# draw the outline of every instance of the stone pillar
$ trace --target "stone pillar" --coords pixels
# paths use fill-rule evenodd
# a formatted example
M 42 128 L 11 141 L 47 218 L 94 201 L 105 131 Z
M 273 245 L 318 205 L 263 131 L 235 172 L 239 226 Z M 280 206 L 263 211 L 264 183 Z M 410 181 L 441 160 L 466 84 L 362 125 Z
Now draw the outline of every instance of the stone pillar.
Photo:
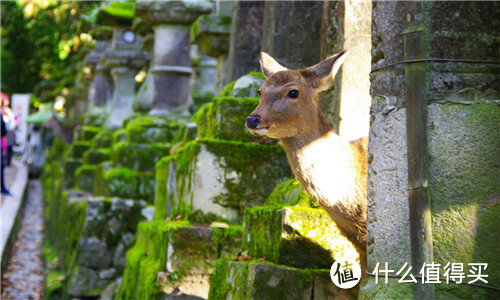
M 110 68 L 114 83 L 114 89 L 112 103 L 110 107 L 109 115 L 104 126 L 105 128 L 114 129 L 121 128 L 124 119 L 134 112 L 132 107 L 135 96 L 135 76 L 140 68 L 146 64 L 149 58 L 149 55 L 140 51 L 142 47 L 142 42 L 140 36 L 133 32 L 130 27 L 116 24 L 114 27 L 113 38 L 111 46 L 105 53 L 104 58 L 105 65 Z
M 369 110 L 371 102 L 370 89 L 371 53 L 372 44 L 371 37 L 372 30 L 371 25 L 372 6 L 371 1 L 357 1 L 349 0 L 345 1 L 324 1 L 321 54 L 322 60 L 345 49 L 350 49 L 350 54 L 337 74 L 334 83 L 330 89 L 323 93 L 321 100 L 323 111 L 338 134 L 346 139 L 351 140 L 367 136 L 369 128 Z
M 264 21 L 262 28 L 262 50 L 268 53 L 284 66 L 292 69 L 303 68 L 318 63 L 321 59 L 320 55 L 323 1 L 265 1 Z M 258 55 L 253 59 L 258 60 Z
M 207 1 L 192 2 L 188 1 L 164 1 L 160 2 L 138 1 L 136 5 L 136 14 L 142 18 L 144 22 L 152 25 L 155 33 L 152 65 L 147 76 L 153 76 L 152 86 L 153 94 L 152 108 L 149 112 L 150 115 L 158 116 L 179 115 L 184 115 L 188 113 L 188 100 L 190 92 L 190 77 L 193 71 L 190 67 L 190 39 L 189 25 L 201 15 L 210 12 L 212 5 Z
M 217 58 L 216 91 L 220 92 L 225 85 L 229 83 L 228 76 L 228 58 L 231 24 L 231 18 L 233 2 L 231 1 L 226 1 L 222 2 L 219 2 L 220 6 L 218 11 L 213 13 L 215 14 L 199 17 L 193 25 L 191 31 L 191 41 L 196 44 L 203 53 L 208 56 Z
M 91 110 L 90 109 L 95 106 L 101 106 L 105 104 L 107 99 L 110 98 L 110 92 L 109 85 L 106 79 L 102 74 L 101 70 L 97 73 L 97 68 L 101 69 L 102 65 L 97 66 L 101 61 L 106 48 L 106 41 L 97 40 L 93 50 L 85 56 L 85 66 L 89 68 L 86 72 L 90 73 L 85 75 L 87 75 L 90 82 L 88 90 L 87 105 L 87 109 Z M 85 68 L 84 71 L 85 74 Z
M 238 1 L 234 3 L 233 15 L 232 19 L 228 65 L 228 74 L 227 81 L 229 82 L 237 79 L 251 71 L 260 70 L 259 61 L 259 54 L 261 50 L 262 34 L 262 27 L 264 12 L 264 7 L 266 3 L 263 1 Z
M 447 263 L 462 264 L 465 284 L 445 283 L 423 284 L 420 277 L 415 284 L 398 284 L 398 278 L 389 278 L 389 284 L 375 284 L 375 278 L 370 276 L 361 289 L 360 296 L 366 298 L 413 298 L 417 299 L 452 298 L 458 295 L 462 298 L 486 299 L 499 298 L 499 290 L 468 284 L 472 279 L 469 275 L 478 274 L 480 266 L 472 267 L 471 263 L 487 263 L 488 268 L 480 270 L 490 287 L 500 287 L 500 263 L 497 249 L 500 203 L 498 179 L 500 175 L 500 130 L 500 109 L 497 103 L 500 95 L 498 82 L 499 38 L 498 33 L 500 5 L 496 2 L 463 2 L 457 3 L 420 1 L 416 2 L 373 2 L 373 31 L 372 98 L 369 156 L 370 160 L 368 187 L 368 271 L 373 272 L 375 264 L 387 262 L 390 269 L 398 271 L 406 262 L 411 265 L 413 274 L 420 275 L 423 262 L 438 264 L 440 275 L 444 279 Z

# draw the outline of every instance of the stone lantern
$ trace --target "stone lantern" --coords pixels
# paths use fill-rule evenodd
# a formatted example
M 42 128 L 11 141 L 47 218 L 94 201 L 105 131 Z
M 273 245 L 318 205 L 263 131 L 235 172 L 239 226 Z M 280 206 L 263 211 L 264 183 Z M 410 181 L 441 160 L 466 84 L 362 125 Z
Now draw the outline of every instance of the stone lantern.
M 190 61 L 190 26 L 200 15 L 210 13 L 213 5 L 208 1 L 136 1 L 136 14 L 153 27 L 155 34 L 153 56 L 152 62 L 147 77 L 153 76 L 153 80 L 149 79 L 146 93 L 153 96 L 150 114 L 155 116 L 186 115 L 188 111 L 188 100 L 190 92 L 190 78 L 193 73 Z
M 109 105 L 109 115 L 105 123 L 104 127 L 110 129 L 116 129 L 121 128 L 125 118 L 133 113 L 133 105 L 135 93 L 135 76 L 140 68 L 146 64 L 149 59 L 149 54 L 141 52 L 142 46 L 142 38 L 131 29 L 132 20 L 134 16 L 133 11 L 133 6 L 126 2 L 110 2 L 107 7 L 102 7 L 98 13 L 98 23 L 104 25 L 113 25 L 113 37 L 111 43 L 105 52 L 103 59 L 104 65 L 111 69 L 114 85 L 114 90 L 111 105 Z M 131 11 L 127 17 L 122 14 L 113 14 L 113 8 L 120 5 Z
M 191 35 L 191 40 L 198 46 L 202 53 L 211 57 L 215 57 L 217 61 L 216 88 L 219 93 L 225 85 L 229 83 L 228 72 L 228 57 L 230 40 L 231 24 L 231 16 L 233 5 L 233 1 L 227 1 L 225 2 L 220 2 L 219 10 L 213 14 L 199 17 L 192 26 Z M 202 63 L 210 63 L 210 60 L 202 60 Z

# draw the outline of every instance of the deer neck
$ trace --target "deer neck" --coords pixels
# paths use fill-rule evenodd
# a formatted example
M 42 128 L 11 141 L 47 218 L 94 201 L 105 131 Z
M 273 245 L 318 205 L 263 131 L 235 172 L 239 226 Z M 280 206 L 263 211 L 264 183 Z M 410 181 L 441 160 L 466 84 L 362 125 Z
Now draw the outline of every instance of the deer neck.
M 291 169 L 304 188 L 316 199 L 320 205 L 330 207 L 335 206 L 344 199 L 347 192 L 353 182 L 353 173 L 349 164 L 349 149 L 341 139 L 328 124 L 323 115 L 314 129 L 304 134 L 289 138 L 282 138 L 281 141 L 283 143 Z

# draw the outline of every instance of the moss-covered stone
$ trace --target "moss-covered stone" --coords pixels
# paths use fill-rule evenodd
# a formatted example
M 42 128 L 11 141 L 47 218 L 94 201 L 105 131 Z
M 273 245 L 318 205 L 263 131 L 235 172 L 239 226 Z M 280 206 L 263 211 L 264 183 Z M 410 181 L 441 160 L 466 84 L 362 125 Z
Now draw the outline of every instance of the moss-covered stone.
M 82 158 L 84 153 L 90 148 L 90 142 L 88 141 L 77 141 L 72 144 L 70 148 L 70 157 L 77 159 L 81 159 Z
M 107 115 L 104 107 L 93 106 L 86 114 L 85 112 L 83 123 L 84 125 L 91 126 L 101 127 L 104 125 Z
M 193 212 L 200 209 L 203 214 L 212 213 L 227 221 L 234 222 L 242 219 L 244 208 L 263 204 L 275 185 L 287 179 L 292 175 L 287 162 L 283 147 L 275 145 L 257 145 L 249 143 L 215 140 L 195 140 L 184 146 L 172 160 L 172 167 L 165 163 L 158 166 L 158 180 L 168 179 L 167 188 L 162 187 L 157 189 L 157 200 L 161 202 L 162 208 L 167 202 L 167 209 L 172 217 L 179 214 L 187 218 Z M 159 185 L 166 182 L 158 182 Z
M 113 131 L 108 129 L 101 129 L 101 130 L 91 141 L 91 149 L 107 148 L 111 147 L 111 146 L 113 142 Z
M 83 158 L 83 164 L 94 165 L 98 164 L 104 161 L 110 160 L 111 154 L 111 149 L 109 148 L 99 148 L 95 149 L 90 149 L 84 153 Z
M 171 142 L 180 126 L 181 121 L 170 121 L 165 118 L 162 118 L 150 116 L 145 116 L 134 119 L 126 125 L 127 141 L 134 143 L 156 143 L 154 142 L 164 143 Z
M 156 181 L 155 204 L 155 209 L 154 220 L 164 220 L 170 215 L 170 211 L 172 200 L 173 187 L 167 187 L 169 181 L 174 182 L 175 176 L 174 164 L 175 156 L 167 156 L 158 161 L 156 165 Z M 169 179 L 169 174 L 174 178 Z
M 320 206 L 312 198 L 303 188 L 300 184 L 297 179 L 291 178 L 279 184 L 275 188 L 266 201 L 266 204 L 272 206 L 279 206 L 283 205 L 288 206 L 299 206 L 317 208 Z
M 142 210 L 147 204 L 143 201 L 116 198 L 90 197 L 88 199 L 82 235 L 80 239 L 76 270 L 71 282 L 71 295 L 81 297 L 99 296 L 109 283 L 121 275 L 125 266 L 124 255 L 127 249 L 133 245 L 133 237 L 136 231 L 138 223 L 143 220 Z
M 314 272 L 285 267 L 276 265 L 259 263 L 254 261 L 242 262 L 223 260 L 218 260 L 214 273 L 210 280 L 211 285 L 209 299 L 310 299 L 314 299 Z
M 375 277 L 369 276 L 364 282 L 360 290 L 359 299 L 365 299 L 363 300 L 374 299 L 414 299 L 413 288 L 413 283 L 401 283 L 397 281 L 400 279 L 392 278 L 388 278 L 387 285 L 385 282 L 385 278 L 378 277 L 378 283 L 376 283 Z
M 96 168 L 94 174 L 94 185 L 93 194 L 99 196 L 108 196 L 109 194 L 109 188 L 107 183 L 104 177 L 105 172 L 112 169 L 112 162 L 110 161 L 106 161 L 99 163 Z
M 73 159 L 70 158 L 65 161 L 64 166 L 63 187 L 68 188 L 73 187 L 75 183 L 75 172 L 82 164 L 81 160 Z
M 77 189 L 84 190 L 90 192 L 92 192 L 94 188 L 94 177 L 95 171 L 98 166 L 96 165 L 82 165 L 82 166 L 78 168 L 75 172 L 75 182 L 76 182 L 75 186 Z
M 112 139 L 112 144 L 118 143 L 119 142 L 126 142 L 127 140 L 127 133 L 126 129 L 122 128 L 123 129 L 119 129 L 113 132 Z
M 187 222 L 166 222 L 158 221 L 140 223 L 136 236 L 136 242 L 132 249 L 127 253 L 127 265 L 124 273 L 123 280 L 117 295 L 116 299 L 154 299 L 155 295 L 159 293 L 159 288 L 156 283 L 157 273 L 166 271 L 169 236 L 170 234 L 188 226 Z
M 354 247 L 340 232 L 327 213 L 322 209 L 299 207 L 255 207 L 245 210 L 243 250 L 247 250 L 250 255 L 257 258 L 264 257 L 280 264 L 301 268 L 329 268 L 335 260 L 341 257 L 351 257 L 356 260 L 358 256 Z
M 81 140 L 84 141 L 89 141 L 97 135 L 102 129 L 98 127 L 90 126 L 85 126 L 82 128 L 81 135 Z
M 156 163 L 163 157 L 169 155 L 170 151 L 170 145 L 168 144 L 157 143 L 149 144 L 137 144 L 125 142 L 118 142 L 113 145 L 111 154 L 111 158 L 115 166 L 120 167 L 127 167 L 139 171 L 153 171 Z
M 126 168 L 118 168 L 116 169 L 111 169 L 104 172 L 103 177 L 107 185 L 108 195 L 126 198 L 137 199 L 142 199 L 152 204 L 154 200 L 155 184 L 155 178 L 153 173 L 139 172 Z
M 204 139 L 215 139 L 239 141 L 261 141 L 269 139 L 264 137 L 255 137 L 246 129 L 245 124 L 246 119 L 259 103 L 258 98 L 244 98 L 244 99 L 232 97 L 216 97 L 212 102 L 202 106 L 193 118 L 193 121 L 197 123 L 198 131 L 198 137 Z

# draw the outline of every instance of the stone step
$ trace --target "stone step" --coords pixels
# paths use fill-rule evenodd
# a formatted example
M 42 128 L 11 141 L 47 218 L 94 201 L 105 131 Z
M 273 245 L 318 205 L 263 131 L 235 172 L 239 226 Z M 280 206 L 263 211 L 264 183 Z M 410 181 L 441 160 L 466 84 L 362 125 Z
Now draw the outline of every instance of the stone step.
M 193 117 L 193 121 L 197 123 L 198 133 L 198 138 L 203 139 L 214 139 L 238 141 L 251 141 L 258 142 L 269 139 L 264 137 L 255 137 L 246 129 L 245 124 L 246 119 L 259 103 L 258 98 L 240 98 L 225 96 L 223 97 L 216 97 L 213 101 L 202 106 Z
M 100 197 L 87 197 L 86 202 L 86 207 L 77 253 L 72 271 L 74 272 L 69 285 L 69 294 L 74 297 L 86 297 L 97 296 L 124 273 L 126 252 L 134 244 L 134 236 L 139 222 L 146 219 L 144 212 L 147 202 L 128 199 Z
M 78 183 L 91 183 L 93 178 L 93 194 L 100 196 L 113 196 L 134 199 L 141 199 L 152 204 L 154 200 L 155 186 L 155 175 L 151 172 L 140 172 L 126 168 L 116 168 L 110 167 L 110 162 L 104 162 L 99 165 L 83 167 L 79 173 Z M 80 188 L 86 187 L 91 188 L 90 186 L 85 185 Z M 83 170 L 87 170 L 88 167 L 88 172 Z
M 177 293 L 204 298 L 208 297 L 209 283 L 209 277 L 212 273 L 217 259 L 223 257 L 235 257 L 241 243 L 241 226 L 225 228 L 195 227 L 185 221 L 172 222 L 155 221 L 140 223 L 136 238 L 136 242 L 132 249 L 127 253 L 127 263 L 122 283 L 116 299 L 160 299 Z
M 162 143 L 140 144 L 125 142 L 118 142 L 113 144 L 110 155 L 110 157 L 115 167 L 126 167 L 138 171 L 154 171 L 155 165 L 161 158 L 170 155 L 170 143 Z
M 354 247 L 340 232 L 327 213 L 321 208 L 290 206 L 279 207 L 275 206 L 252 207 L 245 211 L 243 242 L 243 250 L 248 252 L 251 257 L 260 258 L 264 257 L 268 260 L 284 265 L 300 268 L 330 268 L 334 261 L 342 257 L 351 257 L 355 259 L 359 256 Z
M 205 215 L 211 214 L 231 223 L 235 223 L 242 220 L 244 210 L 249 207 L 261 205 L 276 185 L 292 176 L 283 147 L 278 145 L 258 145 L 250 143 L 220 140 L 207 140 L 199 139 L 190 142 L 180 149 L 176 156 L 171 156 L 161 159 L 156 166 L 156 176 L 157 188 L 155 196 L 156 219 L 163 220 L 168 216 L 173 217 L 180 214 L 187 218 L 192 214 L 198 212 Z
M 333 299 L 357 299 L 357 291 L 353 290 L 343 290 L 336 287 L 332 282 L 330 278 L 329 269 L 317 270 L 307 270 L 297 269 L 269 263 L 263 263 L 256 261 L 233 261 L 221 259 L 218 260 L 213 274 L 210 280 L 210 287 L 209 299 L 217 300 L 220 299 L 301 299 L 308 300 L 312 299 L 316 300 Z

